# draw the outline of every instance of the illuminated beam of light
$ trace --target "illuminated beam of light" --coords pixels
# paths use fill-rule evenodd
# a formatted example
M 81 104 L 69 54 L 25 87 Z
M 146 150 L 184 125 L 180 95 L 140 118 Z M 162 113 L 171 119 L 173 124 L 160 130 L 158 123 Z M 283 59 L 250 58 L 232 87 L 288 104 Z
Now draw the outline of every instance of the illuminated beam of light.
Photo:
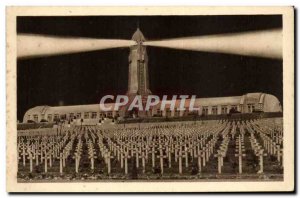
M 273 30 L 256 31 L 236 33 L 213 35 L 193 37 L 177 38 L 165 40 L 152 41 L 148 41 L 144 42 L 145 45 L 159 47 L 171 48 L 187 50 L 200 51 L 218 53 L 223 53 L 250 56 L 270 58 L 281 59 L 282 57 L 282 33 L 281 29 L 271 29 Z
M 131 40 L 105 39 L 81 38 L 73 38 L 55 37 L 40 35 L 33 35 L 21 34 L 17 36 L 17 57 L 20 58 L 35 57 L 44 56 L 65 54 L 89 51 L 99 50 L 112 48 L 127 47 L 131 46 L 135 44 L 135 42 Z

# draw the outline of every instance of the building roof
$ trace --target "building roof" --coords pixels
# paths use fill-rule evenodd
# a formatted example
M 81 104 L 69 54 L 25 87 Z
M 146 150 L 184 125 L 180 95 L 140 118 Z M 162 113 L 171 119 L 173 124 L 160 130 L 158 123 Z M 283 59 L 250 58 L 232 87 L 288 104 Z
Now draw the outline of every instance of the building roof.
M 37 106 L 29 109 L 26 113 L 27 114 L 31 114 L 38 113 L 42 114 L 46 112 L 50 107 L 51 106 L 44 105 L 42 106 Z
M 241 97 L 242 96 L 232 96 L 230 97 L 224 97 L 206 98 L 196 98 L 194 102 L 194 107 L 199 106 L 208 106 L 227 105 L 235 105 L 239 104 Z M 186 99 L 184 105 L 185 108 L 187 108 L 190 106 L 191 100 L 192 99 Z M 175 103 L 175 108 L 179 108 L 180 106 L 181 100 L 179 99 L 177 99 Z M 168 101 L 165 107 L 168 108 L 171 106 L 169 102 L 172 100 L 168 100 Z M 159 106 L 160 106 L 162 102 L 160 101 L 158 105 Z
M 224 105 L 236 105 L 240 103 L 241 97 L 242 96 L 232 96 L 230 97 L 223 97 L 205 98 L 197 98 L 195 102 L 195 105 L 200 106 L 207 106 Z
M 61 113 L 66 112 L 64 113 L 72 112 L 77 113 L 83 112 L 83 108 L 84 110 L 84 112 L 100 112 L 100 104 L 89 104 L 87 105 L 82 105 L 64 106 L 59 106 L 53 107 L 50 109 L 49 109 L 48 113 Z M 107 108 L 111 107 L 113 109 L 115 107 L 115 103 L 106 103 L 105 106 Z
M 209 106 L 236 105 L 242 105 L 249 102 L 262 103 L 264 104 L 264 110 L 267 112 L 277 112 L 282 111 L 281 105 L 278 99 L 274 96 L 269 94 L 261 93 L 249 93 L 241 96 L 220 97 L 206 98 L 196 98 L 193 107 L 205 106 Z M 98 104 L 89 104 L 87 105 L 83 105 L 61 106 L 56 106 L 52 107 L 44 105 L 45 106 L 38 106 L 30 109 L 26 112 L 24 116 L 24 121 L 28 115 L 41 114 L 67 114 L 71 113 L 95 112 L 101 112 L 100 105 Z M 105 106 L 106 108 L 110 107 L 113 112 L 115 107 L 116 103 L 106 103 Z M 187 98 L 185 103 L 184 108 L 188 108 L 192 100 Z M 175 108 L 179 108 L 181 102 L 178 98 L 175 103 Z M 160 108 L 162 101 L 161 101 L 153 108 Z M 167 108 L 171 107 L 169 99 L 165 107 Z

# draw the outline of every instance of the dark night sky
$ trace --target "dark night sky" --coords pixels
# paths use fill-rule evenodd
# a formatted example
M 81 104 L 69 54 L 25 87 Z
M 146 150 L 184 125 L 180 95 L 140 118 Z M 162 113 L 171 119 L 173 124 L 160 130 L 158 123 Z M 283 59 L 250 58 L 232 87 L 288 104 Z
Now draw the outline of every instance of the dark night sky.
M 149 63 L 150 88 L 153 94 L 159 95 L 168 94 L 194 94 L 198 97 L 211 97 L 240 95 L 250 92 L 265 92 L 275 95 L 282 102 L 283 98 L 282 71 L 282 60 L 260 58 L 214 53 L 210 53 L 151 47 L 148 47 Z M 128 61 L 129 47 L 72 54 L 18 60 L 17 65 L 17 113 L 18 119 L 22 121 L 25 110 L 38 105 L 48 105 L 53 106 L 61 104 L 69 105 L 98 103 L 102 96 L 108 94 L 125 94 L 127 89 Z M 253 16 L 243 15 L 245 16 L 114 16 L 58 17 L 17 17 L 17 32 L 43 34 L 59 36 L 75 36 L 97 38 L 122 39 L 130 39 L 138 24 L 146 39 L 153 40 L 214 34 L 266 29 L 282 27 L 282 16 L 259 15 Z

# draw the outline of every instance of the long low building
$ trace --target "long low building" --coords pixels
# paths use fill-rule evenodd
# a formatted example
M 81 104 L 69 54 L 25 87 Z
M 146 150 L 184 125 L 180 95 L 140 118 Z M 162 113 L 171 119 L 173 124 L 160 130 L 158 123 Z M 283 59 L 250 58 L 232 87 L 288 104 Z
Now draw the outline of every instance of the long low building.
M 255 112 L 282 112 L 282 107 L 278 99 L 272 95 L 264 93 L 248 93 L 241 96 L 206 98 L 196 98 L 194 106 L 195 107 L 200 109 L 195 112 L 189 112 L 189 110 L 179 110 L 179 102 L 176 102 L 174 110 L 171 110 L 168 106 L 163 110 L 160 109 L 160 104 L 156 105 L 147 112 L 148 116 L 179 117 L 188 115 L 191 113 L 204 116 L 207 115 L 216 115 L 227 114 L 231 112 L 250 113 Z M 120 111 L 101 111 L 99 104 L 92 104 L 90 105 L 59 106 L 52 107 L 50 106 L 39 106 L 29 109 L 25 114 L 23 118 L 23 123 L 32 122 L 53 122 L 57 120 L 75 120 L 86 123 L 93 123 L 98 122 L 99 119 L 106 117 L 120 117 Z M 114 106 L 114 102 L 109 104 L 105 106 Z M 189 103 L 187 99 L 186 108 Z

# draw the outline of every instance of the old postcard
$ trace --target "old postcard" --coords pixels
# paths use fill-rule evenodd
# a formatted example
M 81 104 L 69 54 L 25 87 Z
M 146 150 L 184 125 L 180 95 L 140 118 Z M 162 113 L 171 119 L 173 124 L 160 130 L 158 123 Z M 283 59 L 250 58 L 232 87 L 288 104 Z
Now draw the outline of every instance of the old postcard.
M 294 191 L 294 11 L 292 7 L 7 7 L 7 191 L 12 192 L 217 192 L 240 191 Z

